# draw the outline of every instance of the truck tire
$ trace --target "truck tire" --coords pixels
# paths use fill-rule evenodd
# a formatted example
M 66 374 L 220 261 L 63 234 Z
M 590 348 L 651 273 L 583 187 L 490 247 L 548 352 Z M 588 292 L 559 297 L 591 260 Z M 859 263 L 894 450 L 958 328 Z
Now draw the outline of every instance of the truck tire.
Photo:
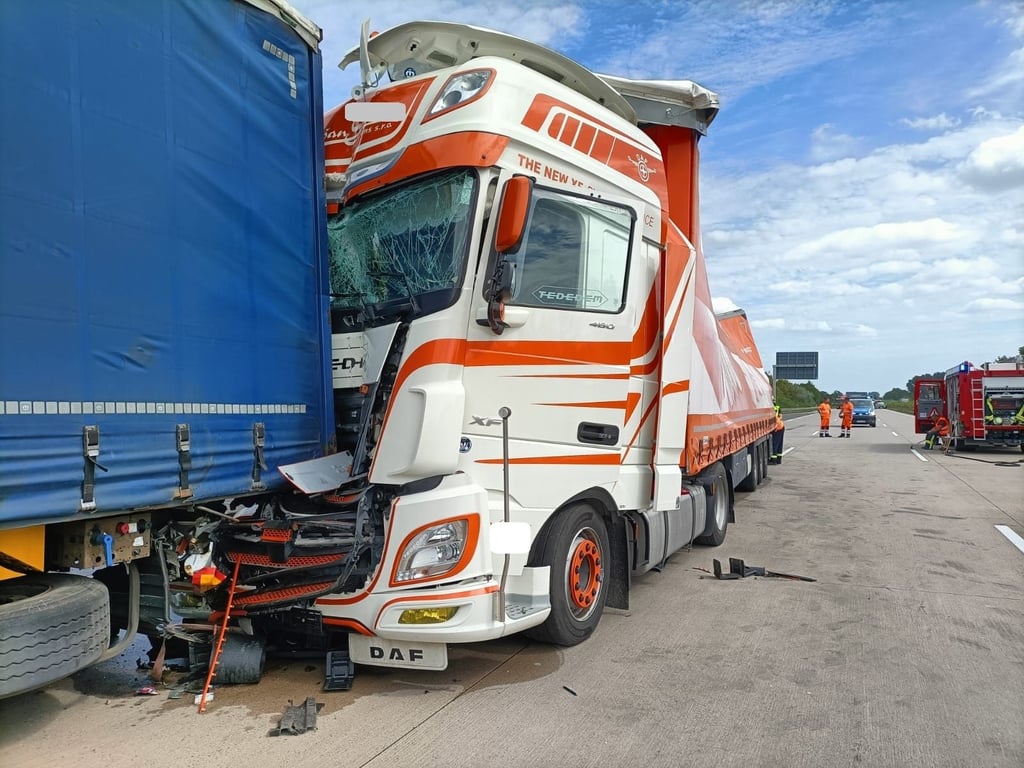
M 711 546 L 719 546 L 724 542 L 729 518 L 731 499 L 726 472 L 720 464 L 714 464 L 701 475 L 700 482 L 706 489 L 706 521 L 704 533 L 693 540 L 696 544 Z
M 760 450 L 758 446 L 754 446 L 748 449 L 751 459 L 751 467 L 749 473 L 737 484 L 736 489 L 742 492 L 754 492 L 761 480 L 760 473 L 761 467 L 760 454 Z
M 610 545 L 605 521 L 595 509 L 587 504 L 577 504 L 569 507 L 556 517 L 535 546 L 535 550 L 530 559 L 532 564 L 550 566 L 550 587 L 551 613 L 544 623 L 526 632 L 528 636 L 539 641 L 562 646 L 574 646 L 588 638 L 596 628 L 603 612 L 608 590 L 606 581 L 609 568 Z
M 104 585 L 88 577 L 67 574 L 35 573 L 0 582 L 0 699 L 33 690 L 63 678 L 96 662 L 108 647 L 110 628 L 109 592 Z

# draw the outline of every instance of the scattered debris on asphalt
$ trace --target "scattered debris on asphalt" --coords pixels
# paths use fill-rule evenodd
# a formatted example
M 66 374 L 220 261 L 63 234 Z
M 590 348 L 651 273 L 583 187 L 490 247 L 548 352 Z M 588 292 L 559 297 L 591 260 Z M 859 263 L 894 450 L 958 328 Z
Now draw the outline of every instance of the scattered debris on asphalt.
M 271 729 L 268 734 L 269 736 L 290 735 L 298 735 L 317 728 L 316 722 L 317 714 L 324 705 L 316 702 L 315 698 L 311 696 L 306 698 L 305 702 L 300 705 L 294 705 L 291 699 L 289 705 L 285 710 L 279 722 L 278 727 Z
M 778 578 L 808 582 L 815 582 L 816 578 L 786 573 L 771 571 L 762 566 L 748 566 L 741 558 L 729 558 L 729 573 L 723 572 L 721 561 L 713 559 L 713 571 L 716 578 L 722 580 L 730 580 L 756 576 Z

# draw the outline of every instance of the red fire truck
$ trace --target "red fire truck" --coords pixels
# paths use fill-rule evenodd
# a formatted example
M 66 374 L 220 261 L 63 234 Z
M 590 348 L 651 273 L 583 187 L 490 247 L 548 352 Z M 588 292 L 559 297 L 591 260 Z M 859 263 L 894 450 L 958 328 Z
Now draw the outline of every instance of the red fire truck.
M 1020 447 L 1024 451 L 1024 362 L 998 363 L 987 363 L 977 367 L 967 360 L 946 371 L 942 378 L 923 378 L 916 381 L 914 387 L 915 413 L 915 432 L 923 434 L 930 430 L 939 416 L 945 416 L 950 422 L 955 448 L 983 445 L 1001 447 Z

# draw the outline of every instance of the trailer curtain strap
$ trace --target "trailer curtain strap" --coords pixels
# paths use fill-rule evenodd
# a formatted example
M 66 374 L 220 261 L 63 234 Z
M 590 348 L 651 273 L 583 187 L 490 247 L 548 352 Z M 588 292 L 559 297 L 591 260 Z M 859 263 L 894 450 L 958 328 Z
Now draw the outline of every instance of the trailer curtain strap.
M 188 475 L 192 467 L 190 448 L 190 428 L 188 424 L 177 424 L 176 429 L 176 441 L 179 465 L 179 486 L 175 494 L 175 498 L 188 498 L 192 496 Z
M 265 434 L 265 427 L 264 423 L 258 422 L 253 425 L 254 464 L 253 465 L 251 490 L 261 490 L 265 487 L 261 479 L 261 471 L 266 471 L 268 468 L 266 464 L 264 456 Z
M 80 511 L 94 511 L 96 507 L 94 494 L 95 490 L 95 469 L 99 468 L 102 472 L 108 472 L 107 468 L 100 464 L 98 460 L 100 445 L 99 427 L 95 425 L 85 425 L 83 429 L 83 455 L 85 460 L 84 465 Z

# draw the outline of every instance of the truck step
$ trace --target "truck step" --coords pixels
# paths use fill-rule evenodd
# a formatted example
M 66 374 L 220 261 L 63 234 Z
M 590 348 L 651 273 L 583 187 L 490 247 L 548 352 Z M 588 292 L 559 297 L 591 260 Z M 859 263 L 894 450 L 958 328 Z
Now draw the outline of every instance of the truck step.
M 535 600 L 519 595 L 508 595 L 506 599 L 505 609 L 506 617 L 512 620 L 522 619 L 549 608 L 550 604 L 547 600 Z

